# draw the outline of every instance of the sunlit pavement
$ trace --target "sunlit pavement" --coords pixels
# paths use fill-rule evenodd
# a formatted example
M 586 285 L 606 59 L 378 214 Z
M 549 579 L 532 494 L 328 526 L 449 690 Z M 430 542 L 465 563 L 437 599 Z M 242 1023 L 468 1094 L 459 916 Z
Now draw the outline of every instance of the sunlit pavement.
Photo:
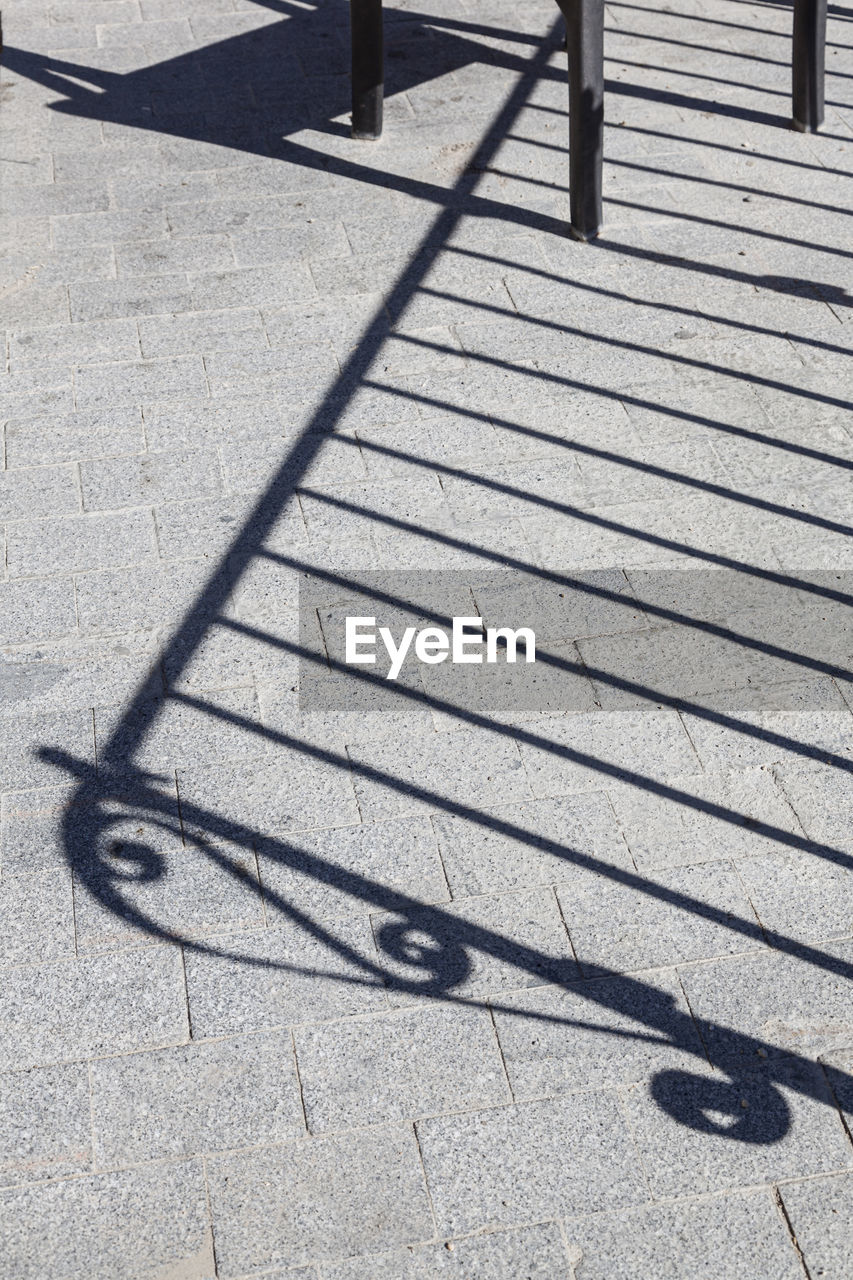
M 0 515 L 5 543 L 0 600 L 0 1008 L 0 1276 L 15 1280 L 246 1280 L 544 1280 L 844 1278 L 853 1274 L 853 789 L 850 337 L 853 9 L 830 5 L 826 127 L 815 137 L 790 130 L 790 10 L 787 4 L 632 0 L 607 7 L 606 230 L 593 246 L 568 239 L 567 86 L 555 4 L 432 0 L 388 9 L 385 134 L 378 144 L 349 138 L 348 7 L 335 0 L 17 0 L 5 7 L 0 130 L 3 231 Z M 437 666 L 361 699 L 359 682 L 337 683 L 331 629 L 370 570 L 386 570 L 385 588 L 491 611 L 529 601 L 559 694 L 508 707 L 475 672 L 463 699 Z M 299 580 L 310 569 L 321 593 L 298 623 Z M 317 621 L 319 670 L 305 659 L 306 616 Z

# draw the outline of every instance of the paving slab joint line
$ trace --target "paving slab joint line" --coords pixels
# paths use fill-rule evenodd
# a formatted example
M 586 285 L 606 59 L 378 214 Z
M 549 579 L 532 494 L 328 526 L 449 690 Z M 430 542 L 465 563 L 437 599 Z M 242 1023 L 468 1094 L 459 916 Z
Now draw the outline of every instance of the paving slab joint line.
M 209 1185 L 207 1163 L 207 1155 L 201 1154 L 201 1164 L 205 1193 L 206 1208 L 208 1220 L 208 1229 L 210 1241 L 210 1247 L 214 1265 L 214 1276 L 219 1276 L 219 1267 L 216 1255 L 216 1248 L 212 1205 Z
M 493 1010 L 491 1005 L 487 1000 L 485 1007 L 488 1011 L 490 1018 L 493 1032 L 501 1061 L 504 1075 L 508 1088 L 510 1098 L 516 1103 L 518 1102 L 508 1072 L 503 1050 L 498 1032 Z
M 853 1134 L 840 1101 L 832 1086 L 827 1068 L 827 1064 L 821 1060 L 817 1061 L 824 1076 L 829 1094 L 835 1104 L 843 1130 L 849 1142 L 853 1145 Z
M 700 1043 L 705 1054 L 709 1066 L 713 1069 L 714 1065 L 711 1060 L 709 1051 L 698 1020 L 693 1010 L 685 987 L 681 976 L 680 969 L 676 966 L 675 971 L 677 980 L 683 996 Z
M 296 1048 L 295 1036 L 292 1027 L 288 1028 L 291 1046 L 291 1050 L 299 1093 L 304 1128 L 306 1136 L 311 1136 L 311 1131 L 308 1125 L 303 1086 Z
M 781 1194 L 780 1188 L 774 1184 L 772 1191 L 775 1203 L 789 1236 L 793 1248 L 805 1276 L 812 1280 L 811 1274 L 805 1260 Z
M 752 897 L 744 880 L 739 867 L 737 859 L 731 859 L 730 864 L 734 871 L 736 877 L 742 888 L 745 898 L 753 912 L 761 930 L 761 933 L 765 943 L 770 949 L 776 950 L 769 938 L 766 928 L 759 913 L 757 906 Z
M 418 1129 L 419 1122 L 416 1121 L 412 1123 L 412 1130 L 416 1144 L 426 1193 L 429 1205 L 433 1224 L 433 1235 L 435 1239 L 439 1237 L 438 1221 L 434 1206 L 433 1199 L 425 1166 L 423 1156 Z

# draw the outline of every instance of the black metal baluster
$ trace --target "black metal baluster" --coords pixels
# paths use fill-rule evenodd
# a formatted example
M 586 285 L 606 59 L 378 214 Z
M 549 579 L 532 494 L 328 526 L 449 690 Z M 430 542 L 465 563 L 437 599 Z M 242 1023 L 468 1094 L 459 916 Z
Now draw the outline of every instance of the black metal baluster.
M 566 21 L 569 79 L 570 202 L 572 235 L 579 240 L 593 239 L 600 230 L 602 217 L 603 96 L 604 92 L 603 45 L 604 0 L 557 0 Z
M 794 0 L 792 77 L 793 83 L 793 127 L 802 132 L 816 132 L 824 121 L 824 79 L 827 0 Z
M 384 67 L 382 0 L 351 0 L 352 100 L 352 137 L 359 139 L 376 139 L 381 135 L 383 115 Z

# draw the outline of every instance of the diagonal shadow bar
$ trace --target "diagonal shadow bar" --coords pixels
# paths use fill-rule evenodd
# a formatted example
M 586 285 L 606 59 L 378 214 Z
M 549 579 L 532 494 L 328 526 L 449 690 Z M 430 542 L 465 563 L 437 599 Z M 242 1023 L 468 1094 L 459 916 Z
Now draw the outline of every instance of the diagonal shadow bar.
M 665 10 L 667 19 L 671 18 L 685 20 L 693 24 L 721 26 L 745 31 L 752 35 L 765 35 L 790 41 L 790 32 L 756 27 L 743 23 L 737 23 L 696 13 L 691 14 L 683 13 L 669 7 Z M 649 16 L 649 9 L 641 5 L 628 3 L 624 0 L 608 0 L 608 9 L 626 9 Z M 830 46 L 849 49 L 853 46 L 841 45 L 834 42 L 827 42 Z M 614 33 L 622 31 L 622 27 L 613 28 Z
M 579 442 L 562 440 L 561 445 L 569 452 L 608 461 L 620 466 L 721 497 L 735 504 L 748 506 L 848 537 L 853 535 L 853 526 L 734 490 L 709 480 L 701 480 L 686 473 L 677 472 L 650 462 L 645 462 Z M 472 359 L 483 360 L 514 372 L 524 370 L 522 366 L 488 357 L 481 353 L 469 350 L 465 352 Z M 449 353 L 455 349 L 403 334 L 395 334 L 399 340 Z M 528 497 L 532 505 L 544 502 L 567 514 L 575 514 L 575 507 L 561 505 L 532 493 Z M 568 380 L 539 370 L 530 376 L 557 381 L 565 385 Z M 484 477 L 476 478 L 470 472 L 467 478 L 474 478 L 478 484 L 488 488 L 490 482 Z M 520 491 L 507 487 L 506 492 L 518 495 Z M 440 469 L 444 464 L 436 464 Z
M 736 49 L 721 49 L 706 45 L 680 40 L 676 38 L 623 27 L 610 28 L 612 34 L 636 39 L 652 41 L 712 54 L 721 57 L 728 57 L 771 66 L 776 66 L 786 70 L 790 70 L 790 62 Z M 853 75 L 831 70 L 828 74 L 845 79 L 852 79 Z M 614 57 L 612 61 L 619 61 L 618 57 Z M 676 67 L 666 69 L 676 71 Z
M 816 583 L 810 583 L 780 572 L 750 565 L 736 559 L 687 547 L 682 543 L 640 530 L 589 511 L 566 506 L 563 512 L 573 518 L 659 546 L 729 569 L 781 585 L 795 586 L 800 590 L 844 604 L 851 604 L 850 595 Z M 300 486 L 299 493 L 351 513 L 366 516 L 370 519 L 401 531 L 416 534 L 455 548 L 474 550 L 478 556 L 515 567 L 525 568 L 524 562 L 515 562 L 504 553 L 495 553 L 437 530 L 427 530 L 420 526 L 376 510 L 363 507 L 319 490 Z M 552 502 L 543 498 L 542 502 Z
M 189 693 L 172 689 L 168 698 L 305 756 L 358 775 L 470 823 L 495 829 L 495 821 L 503 833 L 528 845 L 535 840 L 537 846 L 590 871 L 718 924 L 754 941 L 764 943 L 822 969 L 853 980 L 853 963 L 731 914 L 691 896 L 656 883 L 640 875 L 565 846 L 505 820 L 492 820 L 482 811 L 354 758 L 348 746 L 346 756 L 262 724 Z M 504 727 L 520 742 L 553 752 L 619 781 L 682 803 L 688 793 L 585 753 L 512 725 Z M 853 859 L 845 853 L 763 822 L 750 823 L 751 831 L 805 852 L 817 853 L 836 865 L 851 868 Z M 490 731 L 501 730 L 492 719 L 397 685 L 391 692 L 407 701 L 423 703 Z M 691 796 L 692 806 L 714 817 L 743 826 L 743 816 L 733 809 Z M 276 646 L 299 652 L 299 647 L 280 640 Z M 300 654 L 325 665 L 325 661 L 303 649 Z M 333 668 L 350 673 L 352 669 L 330 660 Z M 358 681 L 369 682 L 375 678 L 359 672 Z
M 286 139 L 275 153 L 278 157 L 313 168 L 320 166 L 339 177 L 359 180 L 423 200 L 444 204 L 457 193 L 437 184 L 360 166 L 351 161 L 329 156 L 318 149 Z M 510 204 L 472 191 L 465 196 L 465 213 L 473 217 L 491 217 L 503 223 L 512 223 L 566 239 L 565 223 L 549 214 L 524 207 Z M 610 238 L 600 237 L 590 245 L 592 252 L 603 250 L 614 251 L 625 255 L 719 278 L 760 286 L 763 278 L 732 267 L 697 261 L 659 251 L 647 250 L 618 242 Z M 779 280 L 779 291 L 799 294 L 800 281 L 794 281 L 791 290 L 785 290 Z M 476 154 L 469 167 L 476 172 L 479 161 Z M 820 247 L 810 243 L 809 248 L 820 253 Z M 787 388 L 794 394 L 799 394 L 795 388 Z M 564 112 L 554 112 L 565 118 Z
M 606 165 L 676 179 L 693 184 L 711 186 L 814 209 L 843 218 L 853 217 L 853 210 L 848 206 L 841 206 L 795 196 L 785 192 L 779 192 L 728 181 L 721 178 L 687 172 L 676 172 L 619 158 L 606 157 Z M 507 140 L 555 153 L 564 157 L 569 156 L 567 147 L 532 137 L 509 133 Z
M 712 312 L 686 308 L 678 305 L 635 298 L 620 292 L 565 279 L 538 269 L 527 271 L 521 268 L 522 273 L 558 280 L 573 288 L 660 311 L 707 319 L 742 332 L 761 336 L 782 337 L 791 342 L 834 354 L 850 356 L 850 348 L 787 331 L 783 333 L 768 327 L 724 317 Z M 473 300 L 448 292 L 422 286 L 419 293 L 451 301 L 500 316 L 574 335 L 582 335 L 591 341 L 621 341 L 583 329 L 572 328 L 548 317 L 530 315 L 518 309 L 511 311 L 496 304 Z M 469 256 L 506 264 L 508 260 L 471 252 Z M 738 376 L 738 372 L 724 366 L 713 368 L 724 376 Z M 665 359 L 674 353 L 656 348 L 657 354 Z M 512 297 L 511 285 L 504 281 L 505 286 Z M 636 347 L 637 350 L 649 352 L 649 348 Z M 391 337 L 402 337 L 395 330 Z
M 756 238 L 793 246 L 847 259 L 853 257 L 853 251 L 825 244 L 815 245 L 814 241 L 788 236 L 739 223 L 723 222 L 718 219 L 690 213 L 678 207 L 664 208 L 630 201 L 612 196 L 607 196 L 607 204 L 660 215 L 663 220 L 674 222 L 681 221 L 733 231 Z M 568 187 L 555 181 L 521 174 L 492 165 L 478 165 L 478 171 L 524 184 L 562 193 L 568 193 Z
M 542 751 L 605 774 L 630 785 L 739 827 L 744 826 L 744 816 L 736 811 L 697 797 L 636 771 L 630 771 L 524 728 L 516 722 L 502 723 L 444 700 L 396 685 L 389 691 L 397 696 L 422 703 L 479 728 L 485 728 Z M 844 772 L 853 772 L 853 761 L 836 753 L 810 748 L 784 735 L 760 729 L 738 719 L 711 711 L 686 699 L 659 693 L 646 686 L 622 679 L 610 672 L 573 663 L 552 655 L 544 654 L 536 660 L 572 674 L 587 675 L 644 699 L 670 706 L 674 709 L 780 746 L 787 752 L 818 760 Z M 221 617 L 217 625 L 331 669 L 365 683 L 375 679 L 329 657 L 321 659 L 296 643 L 274 636 L 260 628 L 236 619 Z M 772 825 L 750 820 L 750 830 L 804 852 L 815 853 L 848 870 L 853 870 L 853 856 Z M 240 727 L 254 726 L 253 733 L 266 735 L 267 729 L 246 718 Z M 184 701 L 191 696 L 170 687 L 166 696 Z M 223 712 L 226 719 L 233 713 Z
M 768 656 L 799 665 L 822 676 L 847 683 L 853 680 L 853 673 L 847 668 L 734 631 L 722 624 L 696 618 L 645 600 L 636 594 L 626 595 L 564 573 L 557 573 L 463 541 L 444 531 L 433 531 L 362 507 L 350 506 L 347 510 L 365 515 L 379 523 L 386 523 L 405 532 L 414 532 L 447 546 L 475 551 L 477 555 L 532 578 L 656 617 Z M 807 747 L 784 735 L 757 729 L 746 721 L 711 711 L 687 700 L 686 696 L 673 695 L 588 666 L 584 663 L 576 669 L 578 674 L 595 672 L 595 678 L 648 700 L 669 702 L 673 706 L 745 734 L 753 733 L 765 741 L 796 752 L 802 746 L 803 753 L 843 769 L 853 769 L 853 762 L 842 756 Z M 320 578 L 345 590 L 354 588 L 353 579 L 265 548 L 259 555 L 274 563 Z M 246 635 L 274 642 L 274 637 L 239 619 L 222 614 L 216 621 L 218 625 L 244 631 Z M 403 599 L 371 587 L 370 596 L 395 608 L 409 608 Z M 431 616 L 446 625 L 452 625 L 452 617 L 431 611 Z M 853 596 L 837 593 L 838 601 L 853 606 Z M 408 459 L 410 455 L 380 447 L 381 452 Z M 543 655 L 541 660 L 556 662 L 555 658 Z M 574 671 L 574 664 L 566 664 L 566 671 Z M 461 476 L 470 474 L 445 468 Z
M 185 669 L 202 640 L 211 614 L 220 611 L 235 583 L 244 572 L 295 491 L 299 478 L 318 454 L 334 420 L 339 417 L 361 381 L 364 367 L 375 359 L 387 336 L 387 306 L 402 310 L 441 251 L 442 242 L 448 238 L 464 213 L 460 205 L 446 203 L 414 254 L 420 268 L 417 276 L 405 273 L 367 327 L 331 391 L 284 458 L 276 474 L 251 511 L 229 549 L 169 641 L 168 652 L 176 658 L 175 671 Z M 562 18 L 555 21 L 533 57 L 524 66 L 523 72 L 479 145 L 483 154 L 496 152 L 507 129 L 522 109 L 528 93 L 548 63 L 562 29 Z M 156 714 L 147 697 L 150 676 L 145 677 L 129 704 L 124 719 L 104 746 L 104 760 L 110 762 L 125 751 L 126 735 L 124 726 L 131 724 L 140 742 Z M 467 173 L 461 176 L 454 192 L 464 200 L 479 182 L 479 175 Z
M 686 143 L 696 147 L 720 151 L 741 157 L 747 156 L 785 167 L 800 169 L 853 180 L 853 171 L 833 168 L 816 161 L 812 163 L 790 157 L 770 154 L 741 146 L 735 146 L 706 138 L 694 138 L 684 135 L 620 121 L 606 124 L 605 128 L 615 131 L 640 134 L 661 139 L 668 143 Z M 556 115 L 564 119 L 566 113 L 561 109 L 538 104 L 528 103 L 524 111 Z
M 791 389 L 776 380 L 748 372 L 730 370 L 712 363 L 604 335 L 591 334 L 582 329 L 529 318 L 530 323 L 552 328 L 606 346 L 633 351 L 676 364 L 757 384 L 788 393 Z M 539 380 L 577 389 L 591 389 L 590 385 L 540 368 L 533 371 L 530 367 L 468 349 L 462 352 L 456 347 L 401 332 L 395 331 L 394 336 L 401 341 L 443 354 L 458 357 L 463 354 L 470 360 L 534 377 Z M 832 397 L 819 396 L 821 402 L 844 408 L 848 407 L 848 402 Z M 524 319 L 521 314 L 505 313 L 515 318 Z M 840 526 L 840 531 L 847 532 L 849 526 Z

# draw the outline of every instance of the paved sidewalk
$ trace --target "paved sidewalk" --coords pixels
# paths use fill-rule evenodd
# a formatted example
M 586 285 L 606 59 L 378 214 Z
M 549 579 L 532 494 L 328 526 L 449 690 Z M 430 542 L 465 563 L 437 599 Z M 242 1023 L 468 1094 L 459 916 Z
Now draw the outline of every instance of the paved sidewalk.
M 761 0 L 619 0 L 608 7 L 606 232 L 594 247 L 567 239 L 566 62 L 553 0 L 427 0 L 389 6 L 386 133 L 377 145 L 348 138 L 348 12 L 341 0 L 6 0 L 0 113 L 3 227 L 0 653 L 0 1278 L 70 1280 L 552 1280 L 846 1278 L 853 1274 L 853 759 L 850 348 L 853 9 L 830 5 L 826 130 L 814 138 L 789 131 L 790 8 Z M 432 667 L 374 703 L 335 679 L 332 633 L 367 570 L 482 609 L 535 608 L 560 694 L 507 711 L 502 686 L 471 684 L 467 701 Z M 299 651 L 316 619 L 323 707 L 299 701 Z M 298 627 L 299 581 L 308 569 L 323 590 Z

